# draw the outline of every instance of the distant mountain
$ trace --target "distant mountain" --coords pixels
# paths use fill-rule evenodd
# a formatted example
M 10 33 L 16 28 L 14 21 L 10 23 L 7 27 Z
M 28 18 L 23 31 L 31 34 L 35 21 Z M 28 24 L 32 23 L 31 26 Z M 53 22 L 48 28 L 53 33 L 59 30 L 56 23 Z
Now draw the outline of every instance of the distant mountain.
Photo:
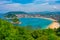
M 14 11 L 6 13 L 3 15 L 12 14 L 29 14 L 34 15 L 35 14 L 46 15 L 51 15 L 56 14 L 54 15 L 59 14 L 60 16 L 60 12 L 51 12 L 47 11 L 41 12 L 29 12 L 29 13 L 21 11 Z
M 60 14 L 60 12 L 32 12 L 29 14 Z
M 16 14 L 29 14 L 25 12 L 13 11 L 14 12 L 9 12 L 4 14 L 5 17 L 11 18 L 16 17 Z
M 6 13 L 7 14 L 28 14 L 26 12 L 18 11 L 14 11 Z

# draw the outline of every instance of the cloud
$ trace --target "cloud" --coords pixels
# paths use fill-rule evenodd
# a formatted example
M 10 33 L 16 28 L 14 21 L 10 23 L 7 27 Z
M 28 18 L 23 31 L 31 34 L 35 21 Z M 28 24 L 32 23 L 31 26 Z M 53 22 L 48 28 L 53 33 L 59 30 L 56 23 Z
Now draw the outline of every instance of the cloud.
M 60 11 L 60 5 L 58 4 L 52 4 L 52 5 L 48 3 L 52 2 L 48 0 L 41 1 L 43 0 L 36 0 L 32 3 L 24 4 L 18 3 L 14 3 L 11 1 L 4 1 L 0 2 L 0 12 L 2 13 L 3 12 L 16 11 L 20 11 L 31 12 L 35 12 L 48 11 Z M 55 3 L 56 0 L 53 0 L 55 1 L 51 1 Z M 38 3 L 38 1 L 40 2 L 42 3 Z
M 45 3 L 49 3 L 51 5 L 56 4 L 60 4 L 60 0 L 35 0 L 34 3 L 39 4 Z
M 1 7 L 7 11 L 21 11 L 30 12 L 34 12 L 47 11 L 51 11 L 60 10 L 60 9 L 58 9 L 60 6 L 58 5 L 50 5 L 48 3 L 40 4 L 32 4 L 34 3 L 29 4 L 25 4 L 23 5 L 18 3 L 15 3 L 11 4 L 7 4 L 2 6 L 4 7 Z M 54 6 L 55 6 L 57 7 L 55 8 Z

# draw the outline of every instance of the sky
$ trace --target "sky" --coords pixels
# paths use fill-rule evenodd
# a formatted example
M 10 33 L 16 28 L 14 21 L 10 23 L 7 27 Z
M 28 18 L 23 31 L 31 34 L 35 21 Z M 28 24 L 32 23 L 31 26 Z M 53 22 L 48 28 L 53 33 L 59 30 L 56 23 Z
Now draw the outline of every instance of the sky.
M 13 11 L 19 11 L 32 12 L 37 12 L 50 11 L 60 11 L 60 0 L 0 0 L 0 13 L 3 13 Z

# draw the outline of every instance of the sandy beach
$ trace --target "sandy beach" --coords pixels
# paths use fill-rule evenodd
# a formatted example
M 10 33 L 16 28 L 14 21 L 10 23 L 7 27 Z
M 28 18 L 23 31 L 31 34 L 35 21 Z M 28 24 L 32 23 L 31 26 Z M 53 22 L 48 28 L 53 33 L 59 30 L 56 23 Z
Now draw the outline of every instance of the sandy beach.
M 53 22 L 46 28 L 54 29 L 55 28 L 59 28 L 60 25 L 57 21 L 57 20 L 50 18 L 41 17 L 39 18 L 49 19 L 47 20 L 52 20 Z
M 58 28 L 59 28 L 59 23 L 56 21 L 52 21 L 54 22 L 47 27 L 51 29 Z

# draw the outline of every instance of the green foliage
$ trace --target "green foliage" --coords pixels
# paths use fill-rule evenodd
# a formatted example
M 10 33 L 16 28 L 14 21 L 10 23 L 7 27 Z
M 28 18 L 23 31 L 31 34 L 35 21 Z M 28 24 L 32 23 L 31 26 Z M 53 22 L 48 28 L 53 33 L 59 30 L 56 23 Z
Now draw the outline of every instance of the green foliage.
M 10 18 L 18 17 L 14 14 L 10 13 L 6 14 L 5 13 L 5 17 Z
M 60 20 L 57 21 L 60 23 Z
M 16 22 L 20 20 L 17 18 L 12 19 L 13 22 Z
M 60 36 L 60 26 L 57 30 L 56 28 L 56 35 L 59 36 Z
M 28 31 L 28 29 L 24 27 L 20 27 L 12 25 L 12 24 L 7 21 L 0 19 L 0 40 L 60 40 L 60 36 L 57 35 L 60 35 L 60 28 L 53 30 L 55 29 L 41 29 L 31 30 L 29 29 Z

